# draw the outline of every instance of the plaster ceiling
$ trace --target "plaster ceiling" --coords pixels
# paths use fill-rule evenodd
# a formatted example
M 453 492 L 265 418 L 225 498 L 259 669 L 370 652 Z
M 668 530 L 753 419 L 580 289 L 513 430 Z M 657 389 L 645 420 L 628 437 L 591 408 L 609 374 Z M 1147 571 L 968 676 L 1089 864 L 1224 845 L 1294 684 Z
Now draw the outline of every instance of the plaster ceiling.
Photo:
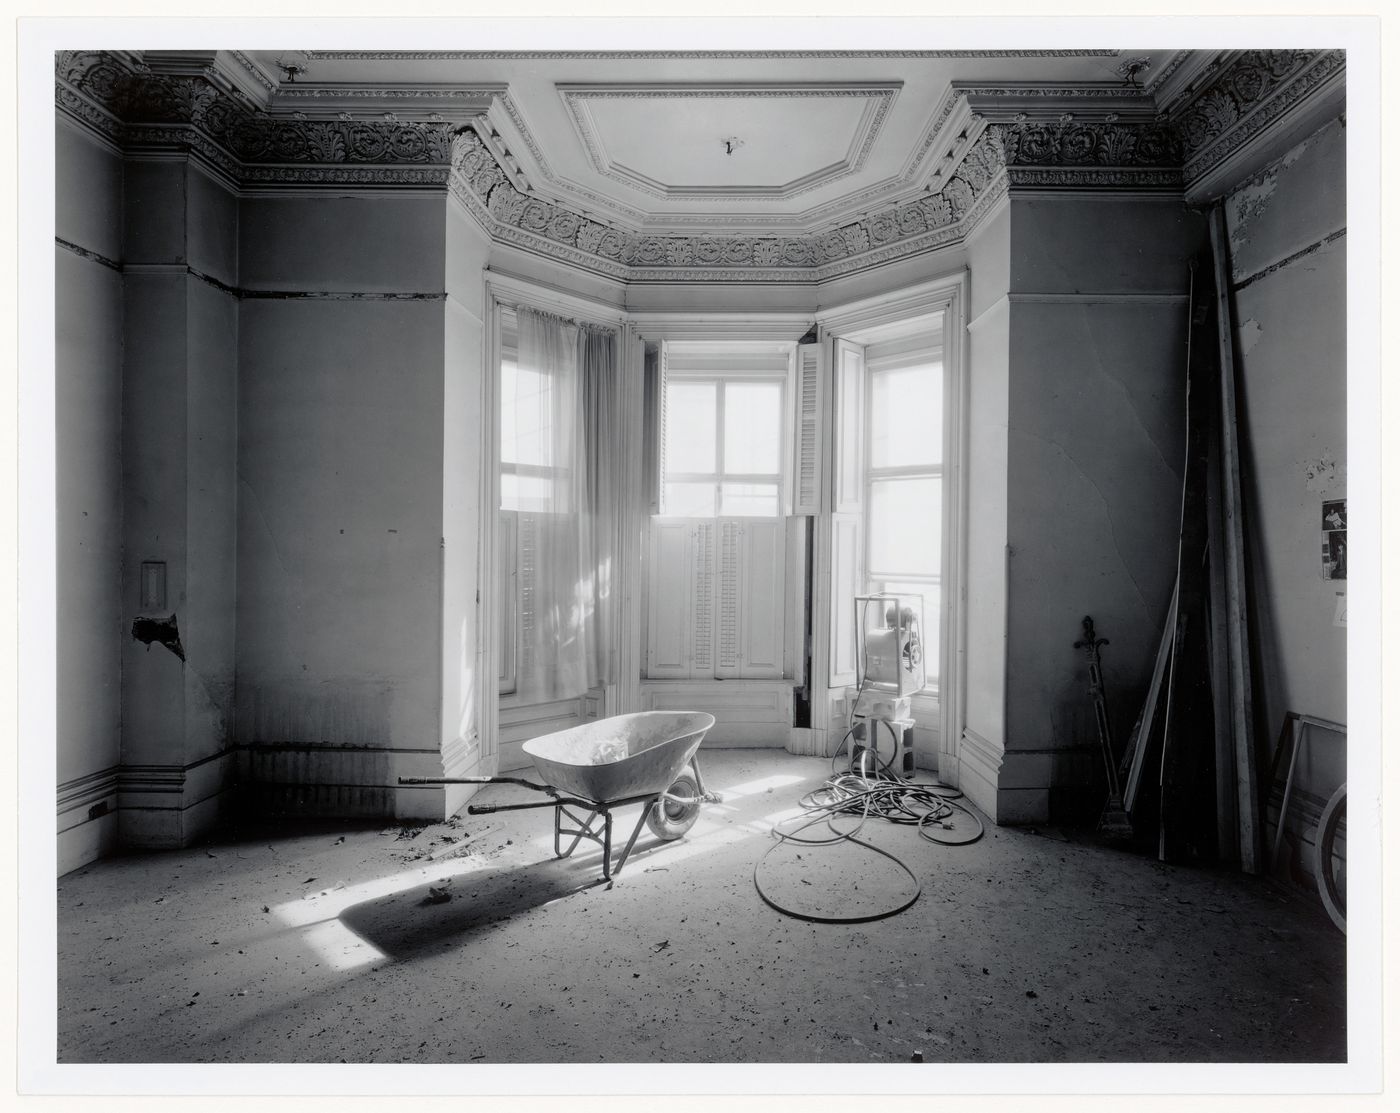
M 949 110 L 954 87 L 1038 90 L 1092 89 L 1144 97 L 1170 67 L 1173 51 L 706 53 L 588 53 L 262 50 L 241 55 L 269 110 L 317 116 L 393 112 L 403 119 L 442 117 L 470 122 L 518 170 L 517 178 L 534 196 L 632 231 L 685 233 L 726 227 L 756 232 L 809 232 L 924 192 L 958 121 Z M 1131 59 L 1147 60 L 1131 84 L 1123 68 Z

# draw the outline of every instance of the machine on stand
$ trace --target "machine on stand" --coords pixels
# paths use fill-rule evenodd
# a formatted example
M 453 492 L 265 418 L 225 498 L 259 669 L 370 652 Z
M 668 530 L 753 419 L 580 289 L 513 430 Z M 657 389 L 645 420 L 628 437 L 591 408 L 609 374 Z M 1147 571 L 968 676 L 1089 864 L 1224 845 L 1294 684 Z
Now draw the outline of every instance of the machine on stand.
M 915 771 L 914 726 L 911 703 L 913 694 L 925 687 L 926 677 L 922 638 L 923 602 L 922 595 L 882 592 L 854 597 L 857 689 L 852 718 L 852 767 L 872 774 L 884 770 L 903 778 L 911 778 Z

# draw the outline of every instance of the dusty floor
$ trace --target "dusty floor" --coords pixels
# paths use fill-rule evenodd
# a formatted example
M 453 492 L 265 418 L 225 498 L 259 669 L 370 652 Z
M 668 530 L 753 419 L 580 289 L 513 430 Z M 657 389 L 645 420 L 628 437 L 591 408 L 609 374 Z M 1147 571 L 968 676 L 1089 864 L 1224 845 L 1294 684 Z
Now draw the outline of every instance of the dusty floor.
M 924 887 L 915 905 L 893 918 L 857 925 L 817 925 L 782 916 L 760 902 L 751 877 L 772 820 L 827 774 L 827 762 L 770 751 L 720 751 L 703 755 L 708 786 L 726 793 L 680 843 L 659 844 L 646 832 L 615 886 L 574 890 L 598 876 L 599 852 L 553 861 L 549 810 L 457 818 L 407 837 L 396 827 L 331 826 L 242 834 L 183 851 L 103 860 L 58 880 L 59 1057 L 62 1062 L 853 1062 L 964 1061 L 1341 1061 L 1345 1056 L 1345 941 L 1310 897 L 1232 875 L 1169 867 L 1061 833 L 992 828 L 975 844 L 942 848 L 888 823 L 867 828 L 868 838 L 908 863 Z M 903 883 L 884 859 L 843 848 L 844 860 L 784 847 L 764 868 L 774 887 L 829 911 L 892 897 Z M 490 787 L 479 802 L 536 799 L 516 787 Z M 445 888 L 451 899 L 431 901 L 429 888 Z

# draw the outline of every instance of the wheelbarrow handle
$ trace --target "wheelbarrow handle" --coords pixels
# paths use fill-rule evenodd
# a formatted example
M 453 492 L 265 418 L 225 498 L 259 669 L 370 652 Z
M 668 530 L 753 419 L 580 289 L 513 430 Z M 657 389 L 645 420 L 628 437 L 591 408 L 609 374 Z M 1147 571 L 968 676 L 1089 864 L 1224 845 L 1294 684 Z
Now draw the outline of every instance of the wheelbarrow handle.
M 553 800 L 514 804 L 506 804 L 468 805 L 467 812 L 472 815 L 488 814 L 500 811 L 529 810 L 562 805 L 572 805 L 582 807 L 593 807 L 589 802 L 567 797 L 560 797 Z
M 402 785 L 437 785 L 460 784 L 515 784 L 546 793 L 551 796 L 557 796 L 557 790 L 551 786 L 539 784 L 518 778 L 508 777 L 473 777 L 437 778 L 398 777 L 398 783 Z

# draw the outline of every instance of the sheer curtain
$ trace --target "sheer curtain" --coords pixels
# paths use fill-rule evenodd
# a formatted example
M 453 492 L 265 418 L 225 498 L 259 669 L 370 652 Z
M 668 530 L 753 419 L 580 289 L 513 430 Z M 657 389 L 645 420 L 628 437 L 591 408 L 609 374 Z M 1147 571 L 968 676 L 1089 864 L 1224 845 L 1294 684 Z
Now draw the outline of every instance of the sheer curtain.
M 518 369 L 513 410 L 517 444 L 530 444 L 540 465 L 521 513 L 521 530 L 535 540 L 521 574 L 530 596 L 522 607 L 517 694 L 525 701 L 565 700 L 612 681 L 613 580 L 613 540 L 617 531 L 617 467 L 609 448 L 616 443 L 616 339 L 611 331 L 580 325 L 522 306 L 518 310 Z

